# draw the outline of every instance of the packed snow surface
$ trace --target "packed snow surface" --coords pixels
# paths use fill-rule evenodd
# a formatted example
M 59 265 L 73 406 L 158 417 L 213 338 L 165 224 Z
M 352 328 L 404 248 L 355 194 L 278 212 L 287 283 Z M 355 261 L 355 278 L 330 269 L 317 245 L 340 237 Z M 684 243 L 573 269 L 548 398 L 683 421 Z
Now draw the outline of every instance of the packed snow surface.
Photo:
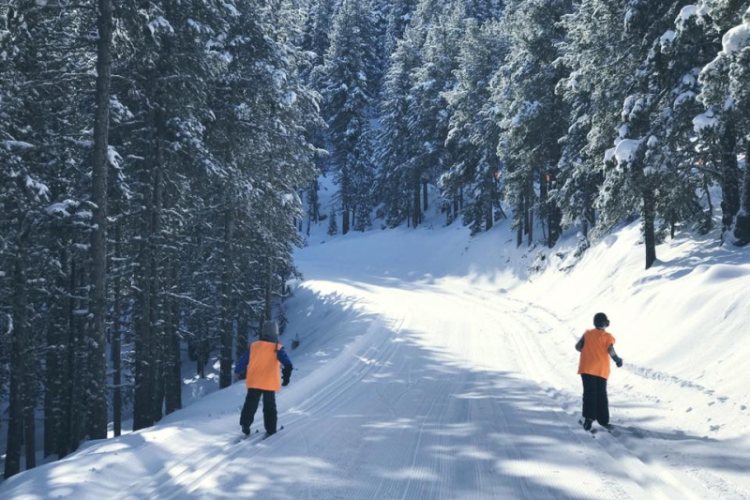
M 282 431 L 263 441 L 260 410 L 252 427 L 262 432 L 240 441 L 238 417 L 245 390 L 241 383 L 209 395 L 151 428 L 106 441 L 93 442 L 66 459 L 17 475 L 0 486 L 0 498 L 144 499 L 149 498 L 287 498 L 291 499 L 564 498 L 750 498 L 750 414 L 747 387 L 747 319 L 750 315 L 750 250 L 717 246 L 714 239 L 679 238 L 658 247 L 659 263 L 645 272 L 637 224 L 627 226 L 592 247 L 575 263 L 575 236 L 550 251 L 517 247 L 507 221 L 473 239 L 458 225 L 443 227 L 437 216 L 423 228 L 372 231 L 328 238 L 322 222 L 296 257 L 304 276 L 285 306 L 290 322 L 281 342 L 301 341 L 299 348 L 289 351 L 296 367 L 291 384 L 277 395 Z M 607 313 L 625 366 L 613 369 L 609 384 L 610 406 L 615 432 L 586 433 L 578 423 L 581 395 L 574 344 L 599 310 Z

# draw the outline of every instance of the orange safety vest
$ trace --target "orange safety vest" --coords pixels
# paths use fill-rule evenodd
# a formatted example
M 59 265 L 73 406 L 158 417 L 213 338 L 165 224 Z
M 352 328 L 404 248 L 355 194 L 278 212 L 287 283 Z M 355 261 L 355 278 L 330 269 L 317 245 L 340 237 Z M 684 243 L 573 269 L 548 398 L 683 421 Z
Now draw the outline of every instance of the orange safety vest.
M 281 364 L 278 360 L 277 353 L 283 346 L 281 344 L 267 341 L 256 341 L 250 345 L 250 352 L 246 375 L 246 384 L 247 388 L 251 388 L 269 391 L 279 391 L 281 387 Z
M 609 346 L 615 344 L 615 338 L 609 333 L 603 330 L 595 329 L 591 329 L 584 332 L 584 345 L 580 355 L 578 374 L 585 374 L 598 376 L 607 379 L 610 373 L 610 358 L 608 352 Z

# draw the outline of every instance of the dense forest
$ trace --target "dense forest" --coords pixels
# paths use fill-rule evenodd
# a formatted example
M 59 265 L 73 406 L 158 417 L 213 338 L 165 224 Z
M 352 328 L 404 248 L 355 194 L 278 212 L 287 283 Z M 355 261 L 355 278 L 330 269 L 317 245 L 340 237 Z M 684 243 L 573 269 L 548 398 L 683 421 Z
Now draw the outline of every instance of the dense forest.
M 295 271 L 291 251 L 303 241 L 305 228 L 325 220 L 331 233 L 367 230 L 374 225 L 419 227 L 429 201 L 428 186 L 438 188 L 447 224 L 459 220 L 476 233 L 490 229 L 497 220 L 511 216 L 518 244 L 554 246 L 565 229 L 580 228 L 582 248 L 626 220 L 642 220 L 646 269 L 656 262 L 656 243 L 682 229 L 701 235 L 713 230 L 713 205 L 721 204 L 720 241 L 742 245 L 750 242 L 750 171 L 745 164 L 750 147 L 750 0 L 150 0 L 6 0 L 0 6 L 0 432 L 7 434 L 5 478 L 35 465 L 37 448 L 46 456 L 64 457 L 83 441 L 121 434 L 123 419 L 132 416 L 133 430 L 147 427 L 181 406 L 181 350 L 186 349 L 201 374 L 211 354 L 219 355 L 221 388 L 229 385 L 235 350 L 244 348 Z M 317 177 L 322 171 L 334 177 L 339 188 L 334 207 L 319 206 Z M 43 426 L 43 443 L 36 443 L 37 426 Z

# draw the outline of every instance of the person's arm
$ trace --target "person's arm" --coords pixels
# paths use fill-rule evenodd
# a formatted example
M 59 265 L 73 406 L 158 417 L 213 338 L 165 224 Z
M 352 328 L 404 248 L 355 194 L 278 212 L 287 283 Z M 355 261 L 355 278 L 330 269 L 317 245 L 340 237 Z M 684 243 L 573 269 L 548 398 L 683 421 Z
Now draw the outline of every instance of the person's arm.
M 283 347 L 277 351 L 277 357 L 278 361 L 282 364 L 282 386 L 286 386 L 289 384 L 290 378 L 293 368 L 292 362 Z
M 249 348 L 240 358 L 237 362 L 235 366 L 234 373 L 234 379 L 237 380 L 241 379 L 247 370 L 247 366 L 249 361 Z
M 608 352 L 612 359 L 615 363 L 618 368 L 622 366 L 623 364 L 623 360 L 617 354 L 612 343 L 609 347 Z
M 584 337 L 586 336 L 581 336 L 581 337 L 577 343 L 576 342 L 575 349 L 579 352 L 581 352 L 584 346 Z

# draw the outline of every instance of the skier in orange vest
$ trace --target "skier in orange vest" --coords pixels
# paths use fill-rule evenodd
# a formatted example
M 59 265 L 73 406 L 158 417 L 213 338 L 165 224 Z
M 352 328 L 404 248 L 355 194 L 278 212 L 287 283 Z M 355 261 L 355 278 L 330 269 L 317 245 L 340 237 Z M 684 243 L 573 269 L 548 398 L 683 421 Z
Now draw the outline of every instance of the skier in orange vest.
M 614 349 L 615 338 L 605 330 L 610 323 L 606 315 L 600 312 L 594 316 L 594 329 L 587 330 L 575 345 L 576 350 L 581 353 L 578 372 L 581 376 L 583 385 L 583 426 L 585 430 L 590 430 L 594 420 L 604 427 L 609 427 L 609 415 L 607 389 L 607 382 L 610 372 L 610 356 L 618 368 L 622 366 L 623 361 L 616 353 Z
M 266 321 L 262 327 L 259 341 L 252 342 L 246 352 L 238 361 L 234 371 L 236 380 L 241 378 L 244 373 L 246 382 L 247 393 L 241 413 L 240 422 L 243 434 L 248 435 L 261 398 L 263 399 L 263 408 L 264 424 L 267 435 L 271 435 L 277 432 L 277 411 L 275 399 L 275 393 L 283 386 L 288 385 L 293 367 L 290 359 L 283 347 L 278 341 L 278 326 L 276 321 Z

